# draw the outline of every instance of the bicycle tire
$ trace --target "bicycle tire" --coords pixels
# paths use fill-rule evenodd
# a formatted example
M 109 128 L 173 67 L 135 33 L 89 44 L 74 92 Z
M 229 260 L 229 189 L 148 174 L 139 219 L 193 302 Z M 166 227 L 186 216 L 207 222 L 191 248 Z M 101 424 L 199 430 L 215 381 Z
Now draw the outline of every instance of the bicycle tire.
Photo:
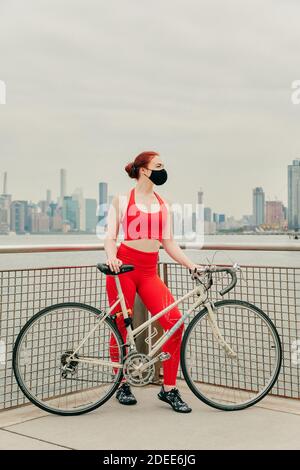
M 216 308 L 223 306 L 227 306 L 234 305 L 247 307 L 259 314 L 269 325 L 274 335 L 278 349 L 278 359 L 274 376 L 262 394 L 255 398 L 247 404 L 233 405 L 225 405 L 217 404 L 210 400 L 197 389 L 196 388 L 191 380 L 186 362 L 186 349 L 188 342 L 189 336 L 195 325 L 199 321 L 208 313 L 206 306 L 196 314 L 187 327 L 183 336 L 180 357 L 180 362 L 183 375 L 186 382 L 192 392 L 203 402 L 212 407 L 225 411 L 235 411 L 244 409 L 254 405 L 264 398 L 270 391 L 276 382 L 281 369 L 282 359 L 282 347 L 280 338 L 277 330 L 271 319 L 258 307 L 248 302 L 240 300 L 224 300 L 213 303 Z
M 18 349 L 22 339 L 29 327 L 42 316 L 47 314 L 53 310 L 61 308 L 81 308 L 95 315 L 101 314 L 101 311 L 94 307 L 86 304 L 75 302 L 65 302 L 63 303 L 54 304 L 43 309 L 31 317 L 21 329 L 16 339 L 13 349 L 12 364 L 14 375 L 18 385 L 28 400 L 36 406 L 44 410 L 53 414 L 65 416 L 71 416 L 78 415 L 90 412 L 100 407 L 112 397 L 121 382 L 123 375 L 122 368 L 120 371 L 118 378 L 111 389 L 106 396 L 91 406 L 84 409 L 67 412 L 68 411 L 55 410 L 47 406 L 36 400 L 34 396 L 30 394 L 27 387 L 23 382 L 18 365 Z M 121 355 L 121 361 L 123 361 L 125 349 L 125 346 L 121 335 L 117 327 L 110 317 L 106 317 L 105 321 L 113 331 L 120 347 Z

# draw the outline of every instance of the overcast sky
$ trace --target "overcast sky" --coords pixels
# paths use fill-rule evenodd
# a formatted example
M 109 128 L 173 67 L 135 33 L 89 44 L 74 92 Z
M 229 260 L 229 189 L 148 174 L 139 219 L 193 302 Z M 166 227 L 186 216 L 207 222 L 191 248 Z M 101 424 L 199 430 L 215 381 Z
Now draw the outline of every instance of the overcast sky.
M 7 83 L 7 105 L 0 105 L 0 172 L 8 171 L 8 189 L 15 199 L 44 199 L 47 187 L 56 198 L 59 190 L 59 168 L 66 168 L 68 193 L 77 187 L 83 187 L 85 197 L 97 197 L 97 181 L 108 181 L 110 193 L 126 191 L 132 183 L 124 171 L 124 165 L 143 150 L 159 151 L 169 173 L 169 181 L 158 190 L 175 202 L 192 202 L 198 189 L 203 188 L 205 204 L 215 211 L 238 217 L 252 211 L 252 189 L 256 186 L 263 186 L 267 199 L 277 198 L 287 203 L 287 165 L 300 156 L 300 106 L 291 104 L 291 83 L 300 77 L 300 4 L 298 0 L 147 0 L 0 0 L 0 79 Z

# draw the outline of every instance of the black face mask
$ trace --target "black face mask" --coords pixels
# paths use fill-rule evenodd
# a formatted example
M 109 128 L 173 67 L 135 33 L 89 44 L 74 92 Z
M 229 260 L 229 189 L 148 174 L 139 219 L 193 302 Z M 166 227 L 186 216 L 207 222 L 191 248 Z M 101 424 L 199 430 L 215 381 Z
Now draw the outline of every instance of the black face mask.
M 167 171 L 164 169 L 160 169 L 162 170 L 152 170 L 150 175 L 149 178 L 155 185 L 160 185 L 164 184 L 167 180 L 168 176 Z

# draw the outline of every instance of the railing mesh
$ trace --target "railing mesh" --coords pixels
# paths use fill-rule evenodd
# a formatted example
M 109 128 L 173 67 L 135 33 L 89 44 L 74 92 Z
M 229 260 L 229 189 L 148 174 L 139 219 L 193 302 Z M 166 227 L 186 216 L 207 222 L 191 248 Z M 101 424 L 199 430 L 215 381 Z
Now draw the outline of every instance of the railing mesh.
M 300 268 L 282 267 L 242 266 L 242 274 L 237 272 L 238 280 L 236 288 L 223 296 L 217 293 L 229 283 L 229 275 L 221 273 L 214 275 L 214 283 L 209 291 L 209 298 L 213 300 L 232 299 L 243 300 L 255 305 L 265 312 L 274 323 L 278 331 L 282 343 L 283 353 L 283 361 L 279 377 L 270 394 L 294 398 L 300 398 L 300 384 L 299 363 L 297 349 L 297 343 L 300 337 Z M 186 269 L 175 263 L 167 263 L 164 278 L 175 298 L 180 297 L 192 287 L 192 282 Z M 188 309 L 194 299 L 189 299 L 181 308 L 182 314 Z M 194 314 L 187 319 L 186 324 L 193 318 Z M 180 368 L 178 377 L 182 378 L 182 372 Z
M 16 382 L 12 370 L 12 353 L 13 345 L 20 330 L 30 317 L 46 306 L 61 302 L 74 301 L 88 304 L 104 310 L 108 305 L 105 287 L 105 276 L 100 273 L 95 266 L 76 266 L 72 267 L 62 267 L 0 271 L 0 409 L 6 409 L 28 403 Z M 246 282 L 239 275 L 237 287 L 223 298 L 241 299 L 257 305 L 273 320 L 278 330 L 283 346 L 283 362 L 279 378 L 271 393 L 275 395 L 296 398 L 300 397 L 299 365 L 293 358 L 294 347 L 300 335 L 300 312 L 299 308 L 300 292 L 300 268 L 244 266 L 243 272 Z M 160 272 L 175 298 L 185 294 L 193 285 L 188 270 L 175 263 L 161 263 Z M 218 290 L 227 285 L 229 280 L 227 276 L 218 274 L 218 277 L 210 290 L 210 299 L 221 300 Z M 194 300 L 190 299 L 179 307 L 183 313 Z M 180 368 L 178 378 L 182 378 L 182 372 Z M 188 318 L 187 323 L 193 318 L 194 313 Z
M 75 267 L 66 267 L 16 270 L 0 271 L 0 291 L 1 299 L 0 334 L 1 353 L 0 372 L 0 409 L 13 407 L 26 403 L 27 401 L 15 380 L 12 369 L 12 355 L 13 345 L 20 330 L 32 315 L 47 306 L 58 303 L 72 301 L 84 303 L 104 309 L 108 306 L 105 289 L 105 277 L 99 272 L 95 266 L 77 266 Z

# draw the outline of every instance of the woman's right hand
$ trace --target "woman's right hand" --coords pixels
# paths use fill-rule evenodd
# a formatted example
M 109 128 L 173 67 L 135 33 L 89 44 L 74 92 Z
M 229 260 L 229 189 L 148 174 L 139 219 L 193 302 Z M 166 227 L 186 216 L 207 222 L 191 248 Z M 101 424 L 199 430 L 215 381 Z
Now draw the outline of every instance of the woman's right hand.
M 124 263 L 121 260 L 116 257 L 112 257 L 107 259 L 106 263 L 112 271 L 117 273 L 121 271 L 120 270 L 119 267 Z

